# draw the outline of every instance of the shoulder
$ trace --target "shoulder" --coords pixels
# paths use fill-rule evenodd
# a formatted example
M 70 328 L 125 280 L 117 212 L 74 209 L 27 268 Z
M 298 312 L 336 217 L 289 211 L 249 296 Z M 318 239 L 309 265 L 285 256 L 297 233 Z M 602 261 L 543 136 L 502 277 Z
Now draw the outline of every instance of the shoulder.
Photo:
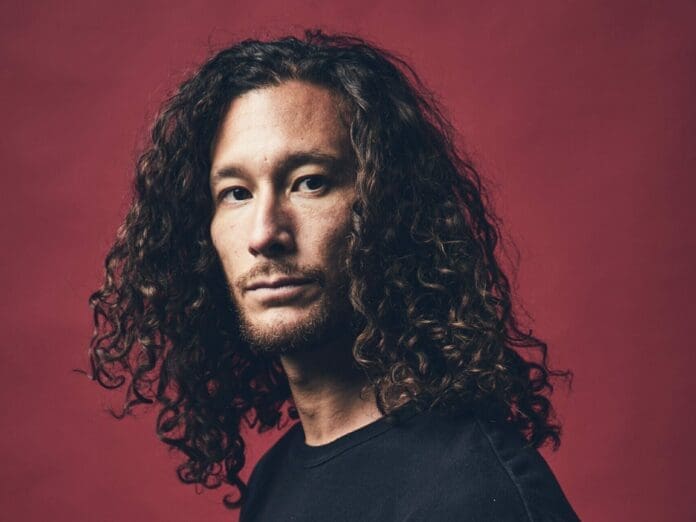
M 301 428 L 299 422 L 288 429 L 288 431 L 277 441 L 273 445 L 259 460 L 254 467 L 247 484 L 246 497 L 240 515 L 242 518 L 259 499 L 259 493 L 263 491 L 268 482 L 278 468 L 283 464 L 289 453 L 292 445 L 301 432 Z
M 432 491 L 433 505 L 426 506 L 431 520 L 444 519 L 461 513 L 477 513 L 476 520 L 524 520 L 528 522 L 549 521 L 574 521 L 578 520 L 549 466 L 536 449 L 529 447 L 518 432 L 505 423 L 492 423 L 470 416 L 443 417 L 436 414 L 424 414 L 413 420 L 413 433 L 421 442 L 420 450 L 425 454 L 432 470 L 432 482 L 438 486 Z M 434 513 L 442 513 L 441 517 L 434 517 Z
M 489 446 L 491 455 L 509 478 L 509 484 L 518 494 L 530 521 L 565 521 L 578 520 L 550 467 L 538 451 L 527 444 L 517 431 L 505 424 L 493 423 L 477 419 L 476 426 Z
M 254 483 L 261 480 L 268 471 L 277 467 L 288 455 L 291 447 L 296 439 L 301 433 L 301 427 L 298 422 L 288 429 L 286 433 L 279 439 L 272 446 L 259 460 L 256 464 L 249 479 L 249 490 Z

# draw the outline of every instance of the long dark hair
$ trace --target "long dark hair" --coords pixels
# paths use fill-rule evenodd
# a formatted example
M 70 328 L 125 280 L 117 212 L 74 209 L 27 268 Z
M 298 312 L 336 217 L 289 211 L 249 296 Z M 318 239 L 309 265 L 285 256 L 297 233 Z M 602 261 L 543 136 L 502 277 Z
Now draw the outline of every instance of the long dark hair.
M 229 102 L 245 92 L 292 79 L 309 82 L 337 92 L 347 104 L 352 145 L 358 172 L 348 259 L 351 303 L 361 323 L 353 348 L 354 359 L 365 374 L 383 414 L 389 415 L 407 401 L 421 409 L 448 413 L 468 411 L 514 426 L 534 446 L 560 442 L 560 427 L 555 423 L 549 397 L 552 377 L 566 374 L 548 369 L 546 344 L 518 326 L 513 310 L 510 284 L 496 257 L 499 240 L 498 224 L 484 195 L 479 175 L 465 156 L 456 150 L 454 131 L 414 72 L 404 61 L 357 38 L 308 32 L 303 39 L 289 37 L 269 42 L 248 40 L 221 51 L 206 63 L 166 102 L 152 130 L 152 142 L 138 160 L 132 205 L 107 257 L 104 283 L 90 298 L 96 328 L 89 353 L 93 378 L 106 388 L 127 387 L 121 417 L 143 402 L 160 404 L 156 430 L 161 439 L 187 456 L 177 471 L 182 481 L 216 488 L 226 481 L 238 489 L 237 499 L 224 498 L 230 508 L 242 504 L 246 486 L 238 476 L 245 463 L 241 421 L 261 431 L 280 424 L 285 414 L 297 419 L 296 412 L 282 408 L 291 397 L 288 383 L 277 359 L 256 355 L 240 338 L 223 271 L 209 235 L 213 208 L 209 186 L 210 146 Z

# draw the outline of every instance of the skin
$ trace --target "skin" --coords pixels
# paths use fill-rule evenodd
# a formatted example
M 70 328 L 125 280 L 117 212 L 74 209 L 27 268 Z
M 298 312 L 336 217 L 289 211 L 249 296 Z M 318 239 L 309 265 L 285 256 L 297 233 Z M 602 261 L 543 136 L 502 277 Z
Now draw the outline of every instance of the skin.
M 347 296 L 348 282 L 343 269 L 351 216 L 355 176 L 347 128 L 342 116 L 340 98 L 327 89 L 303 82 L 291 81 L 279 85 L 252 90 L 233 100 L 221 124 L 212 148 L 210 182 L 215 209 L 210 236 L 224 268 L 243 335 L 256 350 L 278 356 L 287 375 L 308 445 L 322 445 L 372 422 L 381 416 L 373 396 L 360 396 L 365 377 L 353 366 L 351 348 L 354 337 L 350 325 L 352 311 Z M 278 286 L 278 278 L 296 278 Z

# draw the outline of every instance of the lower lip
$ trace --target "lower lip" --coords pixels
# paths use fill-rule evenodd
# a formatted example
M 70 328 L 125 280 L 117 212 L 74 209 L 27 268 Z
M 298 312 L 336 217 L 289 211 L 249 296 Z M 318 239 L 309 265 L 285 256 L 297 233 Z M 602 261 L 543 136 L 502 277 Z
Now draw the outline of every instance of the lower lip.
M 303 294 L 305 290 L 312 283 L 304 283 L 300 284 L 285 285 L 277 287 L 261 287 L 250 290 L 249 291 L 253 296 L 266 304 L 270 304 L 290 301 L 299 297 Z

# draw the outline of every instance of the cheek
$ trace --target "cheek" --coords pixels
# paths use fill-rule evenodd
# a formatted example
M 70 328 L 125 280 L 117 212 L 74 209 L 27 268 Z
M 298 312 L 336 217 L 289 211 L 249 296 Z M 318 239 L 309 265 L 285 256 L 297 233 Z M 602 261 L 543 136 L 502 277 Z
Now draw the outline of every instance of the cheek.
M 324 229 L 325 233 L 321 236 L 321 248 L 325 257 L 329 259 L 334 263 L 342 262 L 347 250 L 350 230 L 351 218 L 349 209 L 340 209 L 326 215 L 322 221 L 325 225 Z
M 235 264 L 231 262 L 235 255 L 237 248 L 234 241 L 235 234 L 231 226 L 222 220 L 214 218 L 211 224 L 210 231 L 212 243 L 228 277 L 232 277 L 231 268 Z
M 222 261 L 224 258 L 221 247 L 223 238 L 222 227 L 218 219 L 213 217 L 210 227 L 210 234 L 213 245 L 217 253 L 218 256 Z

